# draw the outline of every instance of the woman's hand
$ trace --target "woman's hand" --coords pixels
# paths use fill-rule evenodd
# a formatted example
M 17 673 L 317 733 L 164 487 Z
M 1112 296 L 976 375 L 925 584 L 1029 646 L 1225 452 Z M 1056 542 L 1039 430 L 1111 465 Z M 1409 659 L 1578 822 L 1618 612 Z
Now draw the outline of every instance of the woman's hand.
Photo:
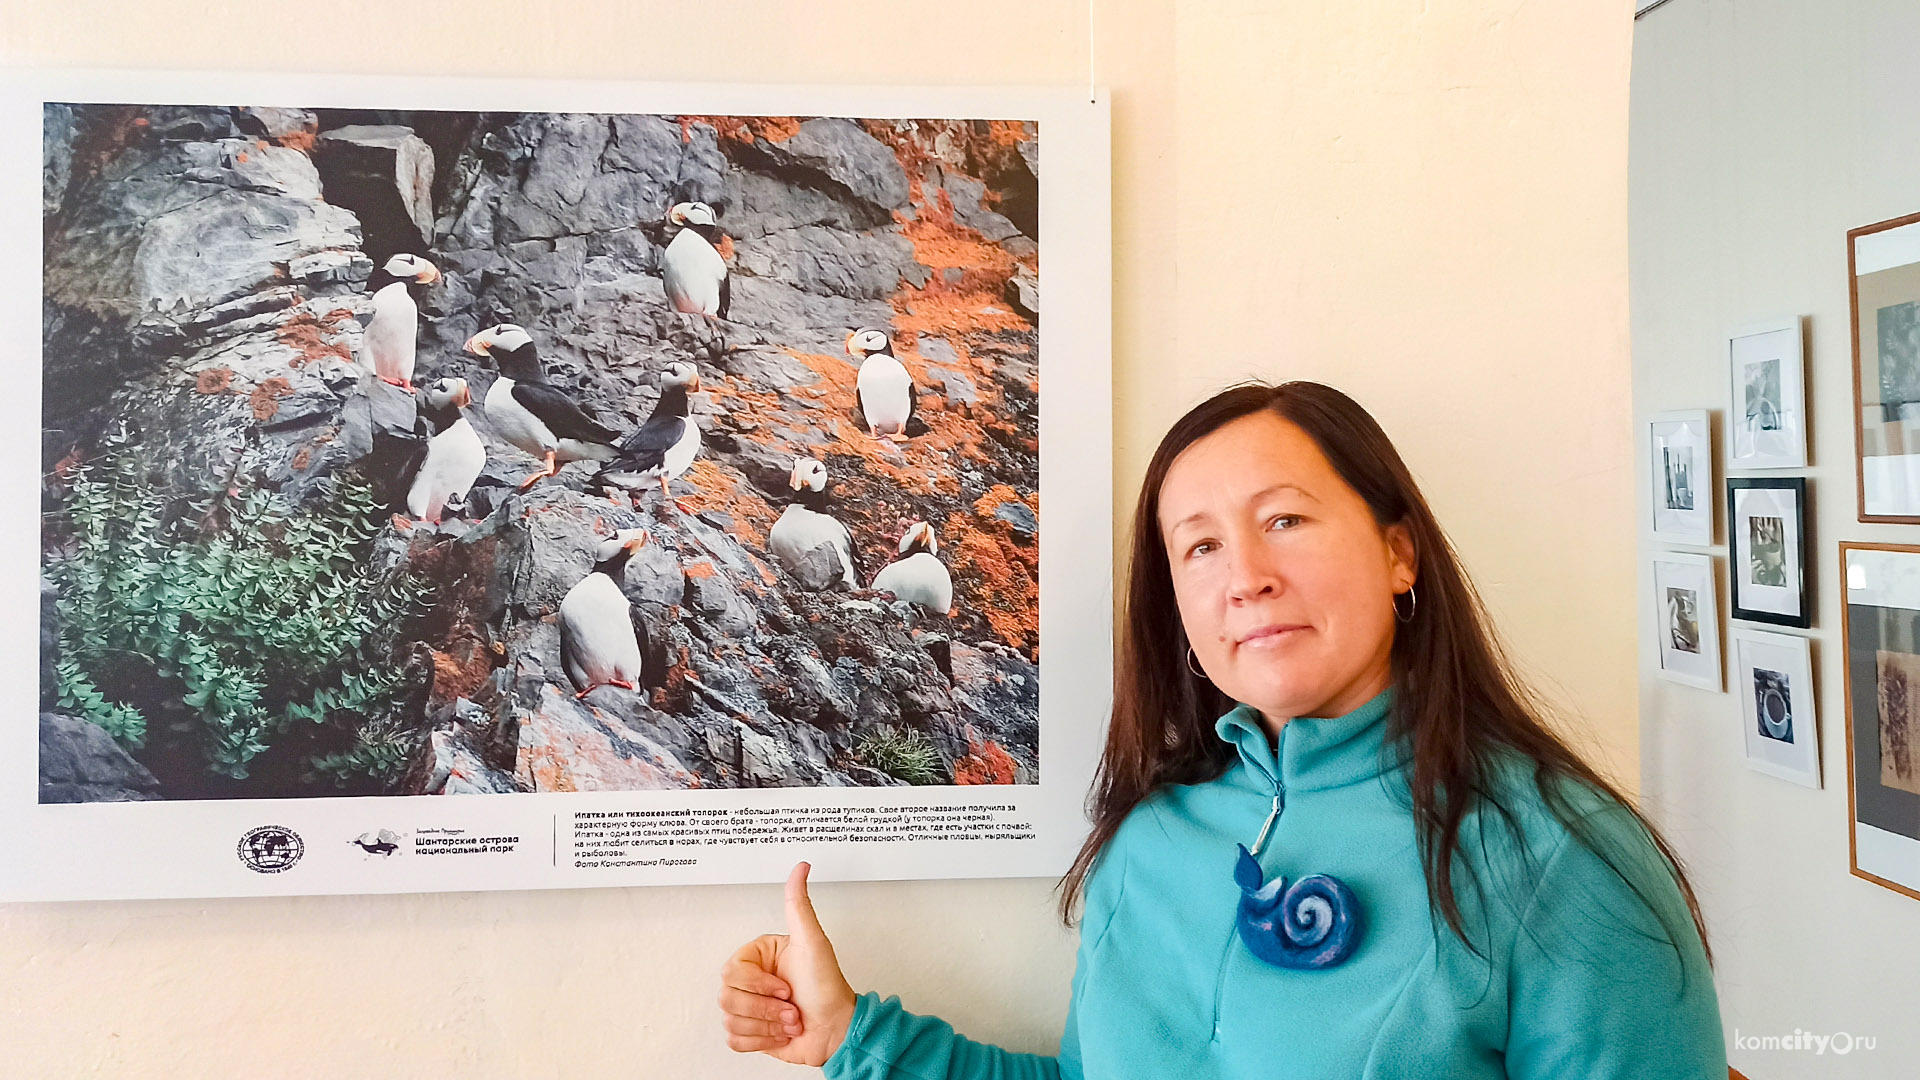
M 831 945 L 818 921 L 806 892 L 807 862 L 797 863 L 786 884 L 787 935 L 762 935 L 742 947 L 723 966 L 719 1003 L 730 1049 L 741 1052 L 762 1051 L 789 1063 L 821 1067 L 843 1041 L 855 1007 L 855 995 L 841 972 Z

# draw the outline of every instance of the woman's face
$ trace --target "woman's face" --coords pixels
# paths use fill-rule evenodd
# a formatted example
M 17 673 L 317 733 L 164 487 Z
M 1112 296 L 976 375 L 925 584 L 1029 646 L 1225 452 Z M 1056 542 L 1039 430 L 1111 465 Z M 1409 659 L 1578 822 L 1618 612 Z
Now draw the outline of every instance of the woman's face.
M 1256 708 L 1274 723 L 1300 716 L 1339 716 L 1356 709 L 1388 686 L 1394 621 L 1393 599 L 1415 581 L 1413 545 L 1404 524 L 1380 529 L 1362 498 L 1342 480 L 1311 438 L 1295 424 L 1266 410 L 1228 423 L 1190 445 L 1173 461 L 1159 492 L 1159 519 L 1182 623 L 1200 667 L 1223 694 Z

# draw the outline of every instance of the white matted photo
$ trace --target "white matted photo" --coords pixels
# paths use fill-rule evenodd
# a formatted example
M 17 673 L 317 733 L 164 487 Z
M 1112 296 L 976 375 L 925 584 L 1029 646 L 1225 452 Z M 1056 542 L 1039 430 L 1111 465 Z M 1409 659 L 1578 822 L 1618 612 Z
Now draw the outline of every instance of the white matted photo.
M 1653 559 L 1655 631 L 1658 654 L 1658 674 L 1672 681 L 1716 692 L 1723 691 L 1723 685 L 1714 559 L 1708 555 L 1656 552 Z
M 0 81 L 0 217 L 13 235 L 46 238 L 0 250 L 0 317 L 29 332 L 0 434 L 25 467 L 0 474 L 13 513 L 0 523 L 0 577 L 23 612 L 1 643 L 40 677 L 7 682 L 0 751 L 0 900 L 510 889 L 779 881 L 804 857 L 828 880 L 1060 875 L 1079 846 L 1111 685 L 1109 106 L 1082 90 L 897 88 L 53 71 Z
M 1727 425 L 1729 470 L 1797 468 L 1808 465 L 1808 437 L 1804 379 L 1804 358 L 1801 317 L 1795 316 L 1738 328 L 1728 335 L 1728 352 L 1731 392 Z
M 1742 731 L 1747 763 L 1754 770 L 1817 789 L 1821 786 L 1816 709 L 1809 638 L 1775 632 L 1741 629 L 1733 633 L 1735 663 L 1734 677 L 1738 685 Z
M 1703 409 L 1656 414 L 1649 419 L 1647 428 L 1650 463 L 1650 505 L 1653 537 L 1662 542 L 1705 547 L 1713 542 L 1713 468 L 1709 413 Z
M 1811 626 L 1810 580 L 1807 563 L 1805 478 L 1734 477 L 1727 481 L 1729 511 L 1728 526 L 1732 618 L 1804 628 Z

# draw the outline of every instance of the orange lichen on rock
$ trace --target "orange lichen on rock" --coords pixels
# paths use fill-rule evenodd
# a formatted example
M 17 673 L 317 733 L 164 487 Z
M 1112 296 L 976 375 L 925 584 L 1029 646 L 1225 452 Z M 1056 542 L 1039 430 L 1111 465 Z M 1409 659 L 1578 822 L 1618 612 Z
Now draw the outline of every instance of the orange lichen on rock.
M 275 376 L 263 380 L 256 385 L 249 396 L 249 405 L 256 420 L 263 422 L 271 419 L 279 410 L 279 399 L 291 392 L 291 385 L 286 379 Z
M 200 393 L 209 395 L 224 392 L 231 384 L 234 375 L 231 369 L 220 367 L 203 369 L 196 377 L 195 389 Z
M 329 338 L 328 334 L 337 324 L 336 312 L 330 312 L 321 321 L 305 315 L 299 315 L 277 328 L 276 337 L 279 342 L 295 350 L 298 355 L 291 363 L 296 368 L 316 360 L 329 357 L 349 361 L 353 359 L 347 348 Z
M 438 701 L 449 701 L 463 697 L 472 698 L 492 673 L 493 666 L 489 658 L 477 650 L 468 650 L 476 653 L 463 662 L 447 651 L 433 650 L 433 698 Z
M 1005 749 L 993 740 L 980 740 L 971 724 L 966 729 L 970 753 L 956 760 L 953 779 L 956 785 L 1010 785 L 1015 783 L 1017 763 Z
M 941 532 L 951 554 L 950 567 L 957 585 L 966 585 L 966 593 L 976 598 L 974 611 L 986 620 L 998 638 L 1016 648 L 1027 652 L 1038 646 L 1038 579 L 1037 548 L 1031 544 L 1015 543 L 1007 526 L 989 513 L 979 516 L 956 513 L 949 516 Z
M 279 137 L 277 141 L 281 146 L 304 153 L 310 153 L 317 139 L 317 133 L 302 130 L 287 133 Z
M 787 116 L 749 116 L 683 115 L 678 118 L 682 133 L 683 143 L 691 141 L 691 127 L 697 123 L 706 123 L 722 138 L 751 144 L 757 138 L 772 143 L 783 142 L 798 132 L 801 122 L 798 118 Z
M 745 542 L 764 548 L 764 531 L 777 516 L 771 507 L 757 495 L 740 489 L 740 477 L 729 467 L 723 466 L 708 458 L 700 458 L 695 461 L 683 477 L 696 489 L 682 500 L 695 512 L 716 511 L 728 514 L 734 519 L 733 533 Z

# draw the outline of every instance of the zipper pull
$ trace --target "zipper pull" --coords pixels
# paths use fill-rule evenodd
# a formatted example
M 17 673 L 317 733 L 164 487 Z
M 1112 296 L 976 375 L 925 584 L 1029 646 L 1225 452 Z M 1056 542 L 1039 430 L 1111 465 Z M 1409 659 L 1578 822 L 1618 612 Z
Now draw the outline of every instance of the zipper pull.
M 1267 817 L 1250 852 L 1254 856 L 1258 855 L 1274 823 L 1281 812 L 1282 806 L 1282 796 L 1276 791 L 1273 800 L 1271 812 Z

